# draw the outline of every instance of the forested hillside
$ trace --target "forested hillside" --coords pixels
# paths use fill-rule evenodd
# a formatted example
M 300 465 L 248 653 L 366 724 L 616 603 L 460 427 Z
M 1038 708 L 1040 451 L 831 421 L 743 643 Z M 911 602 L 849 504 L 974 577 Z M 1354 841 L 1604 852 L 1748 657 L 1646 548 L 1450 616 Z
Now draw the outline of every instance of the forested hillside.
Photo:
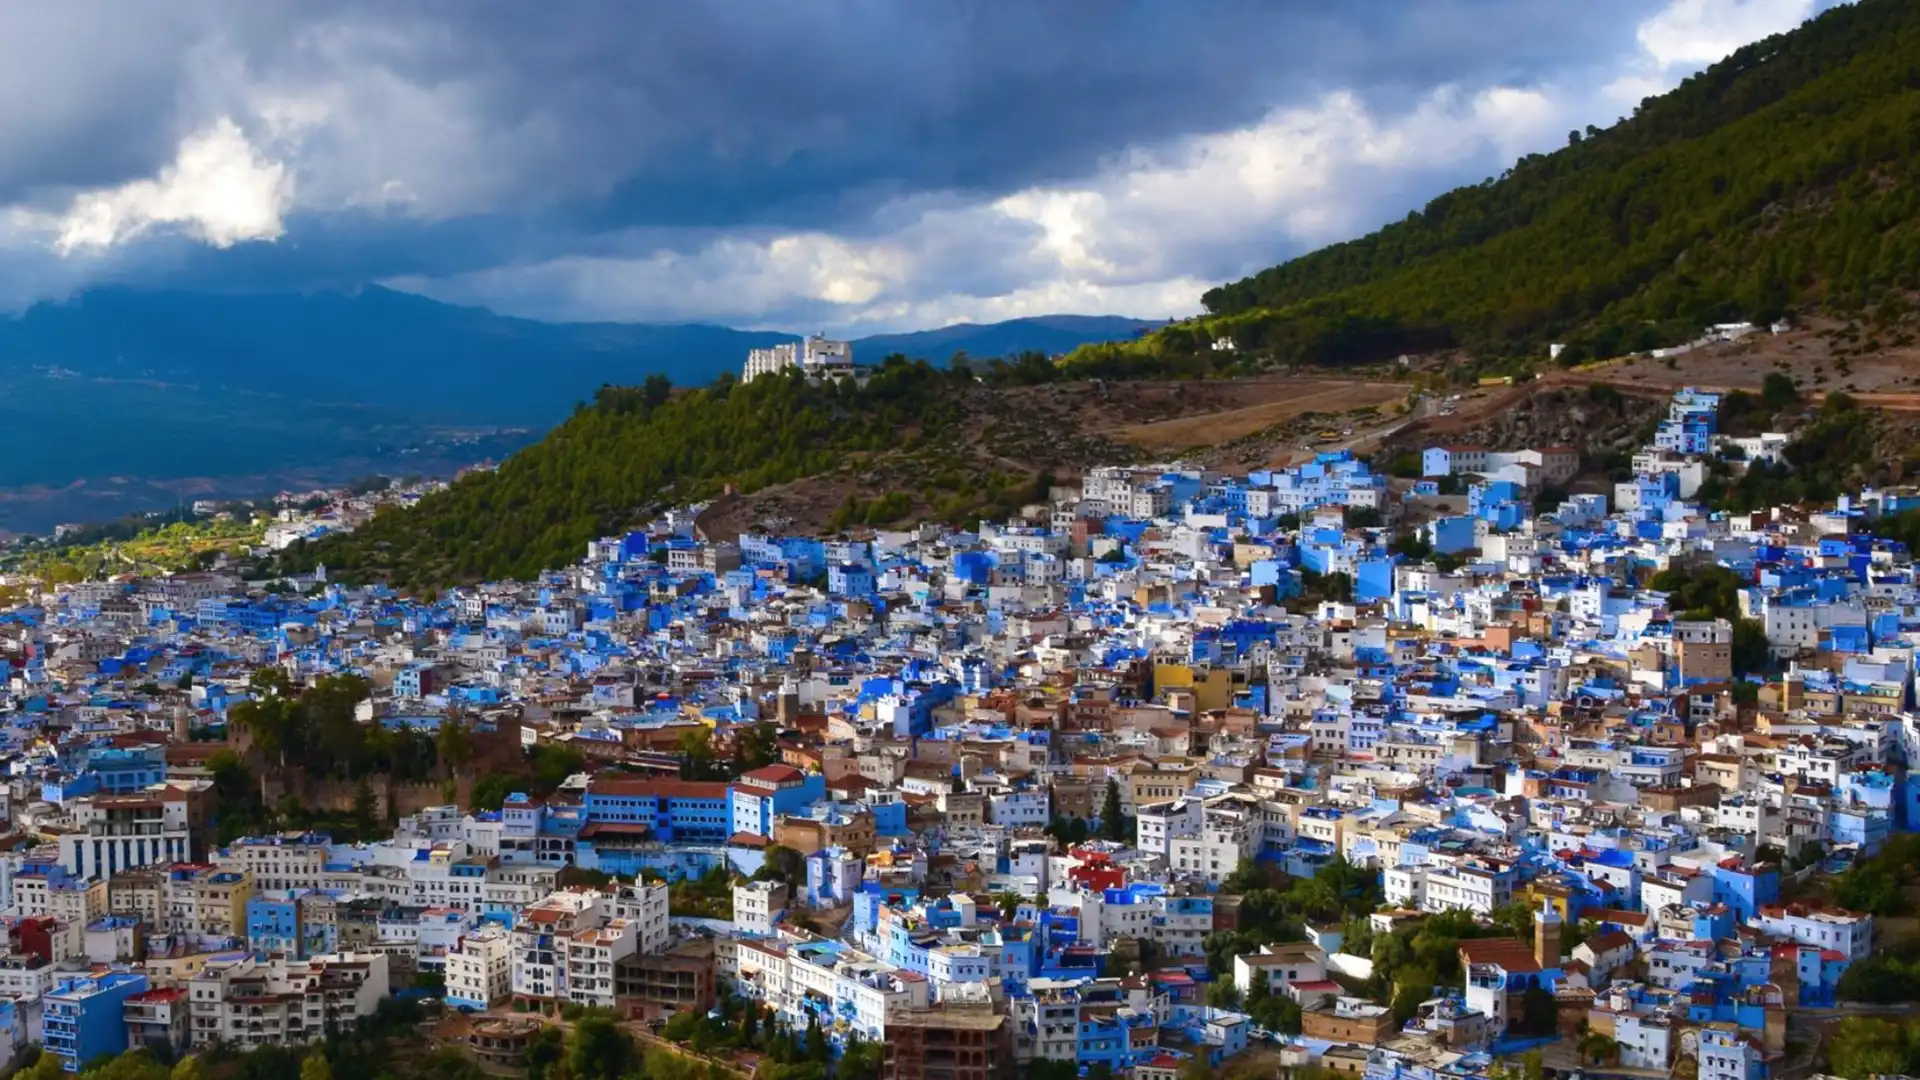
M 814 384 L 792 377 L 766 377 L 744 385 L 727 376 L 707 388 L 675 393 L 665 379 L 654 378 L 639 388 L 606 387 L 539 443 L 509 458 L 497 471 L 471 474 L 409 510 L 389 509 L 353 533 L 296 548 L 286 559 L 289 569 L 306 569 L 320 562 L 345 578 L 380 578 L 415 586 L 481 578 L 528 577 L 579 558 L 589 541 L 644 520 L 647 511 L 719 495 L 728 484 L 750 490 L 833 469 L 859 456 L 938 438 L 957 416 L 952 385 L 958 376 L 896 359 L 882 368 L 866 386 Z
M 1073 354 L 1070 368 L 1120 375 L 1149 363 L 1211 362 L 1208 346 L 1218 336 L 1283 361 L 1349 363 L 1456 345 L 1485 356 L 1543 357 L 1549 341 L 1568 342 L 1567 361 L 1677 343 L 1711 322 L 1774 317 L 1800 305 L 1869 317 L 1883 332 L 1903 333 L 1920 275 L 1920 5 L 1908 0 L 1865 0 L 1825 14 L 1797 31 L 1750 45 L 1609 129 L 1570 133 L 1566 148 L 1521 160 L 1499 178 L 1444 194 L 1398 223 L 1212 290 L 1203 299 L 1209 314 L 1133 343 L 1088 346 Z

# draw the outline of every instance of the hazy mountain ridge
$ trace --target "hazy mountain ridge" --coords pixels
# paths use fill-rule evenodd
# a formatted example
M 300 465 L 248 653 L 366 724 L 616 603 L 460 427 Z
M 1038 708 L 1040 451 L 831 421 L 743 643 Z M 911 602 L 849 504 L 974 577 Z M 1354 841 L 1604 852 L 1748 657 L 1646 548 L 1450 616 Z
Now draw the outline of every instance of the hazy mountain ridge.
M 45 495 L 86 480 L 88 517 L 111 517 L 155 504 L 156 484 L 212 494 L 256 494 L 278 482 L 305 485 L 375 469 L 405 472 L 422 454 L 444 463 L 447 445 L 474 438 L 492 454 L 524 442 L 564 419 L 602 385 L 637 383 L 662 372 L 679 385 L 698 385 L 739 370 L 749 349 L 793 339 L 796 335 L 707 324 L 549 323 L 442 303 L 417 295 L 372 286 L 352 292 L 253 295 L 98 288 L 0 321 L 0 528 L 39 530 L 77 514 L 75 500 Z M 1060 351 L 1104 334 L 1128 335 L 1139 319 L 1057 317 L 856 339 L 855 356 L 871 363 L 896 350 L 943 360 L 956 351 Z
M 932 362 L 944 362 L 958 351 L 979 358 L 1002 357 L 1028 351 L 1062 354 L 1087 343 L 1130 339 L 1138 333 L 1164 325 L 1164 320 L 1143 320 L 1119 316 L 1054 315 L 1023 318 L 990 324 L 961 323 L 925 331 L 870 336 L 853 341 L 856 357 L 871 361 L 895 352 Z

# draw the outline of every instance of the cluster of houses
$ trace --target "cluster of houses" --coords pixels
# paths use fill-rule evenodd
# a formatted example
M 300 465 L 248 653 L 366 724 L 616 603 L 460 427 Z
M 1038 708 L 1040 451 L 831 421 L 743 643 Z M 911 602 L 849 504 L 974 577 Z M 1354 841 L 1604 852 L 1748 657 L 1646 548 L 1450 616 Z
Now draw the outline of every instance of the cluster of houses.
M 1012 521 L 828 537 L 703 534 L 695 507 L 592 545 L 578 563 L 533 580 L 461 587 L 427 599 L 303 578 L 269 591 L 223 570 L 44 587 L 0 617 L 0 912 L 0 1055 L 39 1043 L 71 1067 L 130 1046 L 307 1043 L 396 993 L 429 993 L 475 1016 L 475 1052 L 509 1065 L 539 1017 L 596 1005 L 639 1023 L 711 1008 L 725 987 L 841 1048 L 854 1038 L 887 1044 L 887 1076 L 913 1077 L 931 1053 L 963 1080 L 1046 1059 L 1155 1080 L 1273 1043 L 1286 1060 L 1384 1079 L 1481 1076 L 1528 1038 L 1601 1032 L 1619 1067 L 1666 1070 L 1691 1057 L 1702 1080 L 1760 1080 L 1783 1058 L 1789 1013 L 1834 1004 L 1841 975 L 1875 948 L 1873 917 L 1795 899 L 1803 879 L 1868 858 L 1920 817 L 1920 714 L 1911 711 L 1920 586 L 1909 550 L 1875 536 L 1876 522 L 1920 503 L 1912 491 L 1866 491 L 1828 510 L 1717 514 L 1689 501 L 1682 475 L 1715 450 L 1713 394 L 1681 393 L 1629 492 L 1578 493 L 1537 514 L 1531 496 L 1575 480 L 1573 451 L 1428 450 L 1423 481 L 1391 481 L 1345 451 L 1240 477 L 1181 465 L 1097 468 Z M 315 831 L 236 836 L 222 825 L 221 754 L 275 779 L 277 765 L 228 719 L 270 668 L 295 687 L 350 671 L 372 686 L 357 722 L 427 732 L 462 725 L 492 771 L 520 777 L 523 750 L 578 755 L 575 774 L 475 807 L 471 772 L 380 792 L 381 838 L 349 843 Z M 1459 943 L 1460 979 L 1410 1003 L 1366 997 L 1374 956 L 1340 924 L 1223 956 L 1207 944 L 1243 924 L 1230 879 L 1250 864 L 1310 878 L 1340 859 L 1375 877 L 1384 903 L 1365 920 L 1374 939 L 1449 912 L 1531 915 L 1530 937 L 1483 935 Z M 1738 612 L 1686 613 L 1649 584 L 1658 572 L 1711 566 L 1736 577 Z M 1298 1006 L 1298 1031 L 1263 1028 L 1246 1002 L 1260 991 Z M 1735 668 L 1736 619 L 1754 622 L 1768 645 L 1760 675 Z M 718 877 L 722 909 L 676 911 L 675 890 Z M 714 771 L 770 731 L 774 761 Z M 1552 998 L 1553 1032 L 1531 1029 L 1542 993 Z M 1459 474 L 1465 494 L 1438 497 L 1431 478 Z

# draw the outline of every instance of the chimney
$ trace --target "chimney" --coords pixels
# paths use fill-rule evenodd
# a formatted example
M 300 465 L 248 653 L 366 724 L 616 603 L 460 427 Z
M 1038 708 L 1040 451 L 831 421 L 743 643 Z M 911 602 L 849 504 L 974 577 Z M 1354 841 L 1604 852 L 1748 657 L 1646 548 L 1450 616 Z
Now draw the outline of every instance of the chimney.
M 1561 958 L 1561 943 L 1562 921 L 1552 905 L 1551 899 L 1542 899 L 1540 911 L 1535 914 L 1535 934 L 1534 951 L 1536 960 L 1543 970 L 1560 968 Z

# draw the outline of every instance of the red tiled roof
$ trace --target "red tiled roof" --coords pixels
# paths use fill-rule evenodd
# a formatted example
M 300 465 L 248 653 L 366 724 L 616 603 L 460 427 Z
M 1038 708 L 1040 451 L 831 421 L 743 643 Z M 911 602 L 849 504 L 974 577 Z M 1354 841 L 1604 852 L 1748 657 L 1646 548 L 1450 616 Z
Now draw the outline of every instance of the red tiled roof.
M 787 764 L 773 764 L 744 773 L 740 779 L 744 781 L 753 781 L 766 784 L 776 785 L 793 782 L 802 779 L 805 774 L 800 770 Z
M 578 834 L 580 839 L 589 839 L 601 835 L 646 836 L 652 832 L 652 827 L 643 823 L 599 822 L 590 822 L 581 828 Z
M 1645 913 L 1620 910 L 1599 908 L 1586 911 L 1583 916 L 1597 922 L 1636 926 L 1645 926 L 1649 919 Z
M 662 778 L 601 775 L 594 778 L 589 785 L 589 794 L 614 797 L 696 798 L 725 799 L 729 794 L 729 785 L 724 782 L 713 781 L 707 782 Z
M 1587 943 L 1597 955 L 1623 947 L 1631 947 L 1634 939 L 1619 930 L 1600 934 L 1590 939 Z
M 1510 973 L 1539 972 L 1541 968 L 1533 953 L 1532 946 L 1527 942 L 1516 939 L 1475 939 L 1459 942 L 1459 950 L 1464 962 L 1469 963 L 1493 964 Z
M 1862 917 L 1856 912 L 1816 899 L 1790 902 L 1776 905 L 1761 905 L 1758 910 L 1762 914 L 1772 918 L 1793 917 L 1804 917 L 1819 914 L 1841 919 L 1857 919 Z

